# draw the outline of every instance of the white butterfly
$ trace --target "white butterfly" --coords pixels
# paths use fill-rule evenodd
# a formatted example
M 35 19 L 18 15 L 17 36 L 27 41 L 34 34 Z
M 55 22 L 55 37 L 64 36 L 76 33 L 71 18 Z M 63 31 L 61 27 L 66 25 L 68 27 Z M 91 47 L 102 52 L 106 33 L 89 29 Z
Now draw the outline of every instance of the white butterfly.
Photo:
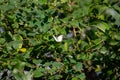
M 62 42 L 63 40 L 63 35 L 61 35 L 57 37 L 56 38 L 53 34 L 53 38 L 54 38 L 56 42 Z

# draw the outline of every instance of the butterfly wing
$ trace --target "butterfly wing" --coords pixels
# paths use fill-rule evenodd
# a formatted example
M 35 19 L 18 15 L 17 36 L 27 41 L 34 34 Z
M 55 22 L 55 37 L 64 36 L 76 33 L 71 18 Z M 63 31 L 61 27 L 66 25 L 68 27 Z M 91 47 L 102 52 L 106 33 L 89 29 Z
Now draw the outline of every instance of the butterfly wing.
M 63 35 L 61 35 L 57 37 L 57 39 L 60 43 L 63 39 Z
M 56 40 L 54 41 L 58 41 L 56 37 L 53 35 L 53 38 Z
M 63 39 L 63 35 L 61 35 L 57 37 L 56 38 L 53 34 L 53 38 L 54 38 L 56 42 L 61 42 Z

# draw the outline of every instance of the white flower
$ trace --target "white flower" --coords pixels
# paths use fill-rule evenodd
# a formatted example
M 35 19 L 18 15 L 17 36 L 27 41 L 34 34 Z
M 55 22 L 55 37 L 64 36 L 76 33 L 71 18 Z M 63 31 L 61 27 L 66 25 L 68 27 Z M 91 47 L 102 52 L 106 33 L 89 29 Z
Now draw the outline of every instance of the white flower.
M 63 38 L 63 35 L 57 36 L 59 37 L 55 37 L 53 34 L 53 38 L 54 38 L 56 42 L 62 42 Z

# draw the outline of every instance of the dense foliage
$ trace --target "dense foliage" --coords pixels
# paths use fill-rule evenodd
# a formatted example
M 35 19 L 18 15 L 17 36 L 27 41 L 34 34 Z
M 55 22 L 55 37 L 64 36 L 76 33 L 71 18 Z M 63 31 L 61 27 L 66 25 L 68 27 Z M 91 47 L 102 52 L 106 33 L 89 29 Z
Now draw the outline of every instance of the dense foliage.
M 117 0 L 0 0 L 0 80 L 7 80 L 9 79 L 14 80 L 95 80 L 99 79 L 104 80 L 114 80 L 119 79 L 120 75 L 120 63 L 119 65 L 120 59 L 120 34 L 119 30 L 120 22 L 120 7 L 119 9 L 120 2 Z M 63 39 L 59 42 L 56 41 L 53 36 L 61 38 L 60 35 L 63 35 Z

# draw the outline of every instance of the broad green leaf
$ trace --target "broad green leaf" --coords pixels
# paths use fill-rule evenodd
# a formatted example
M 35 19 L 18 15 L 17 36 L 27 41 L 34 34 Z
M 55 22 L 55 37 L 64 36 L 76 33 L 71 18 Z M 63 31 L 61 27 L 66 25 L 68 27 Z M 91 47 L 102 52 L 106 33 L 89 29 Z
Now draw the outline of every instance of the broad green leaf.
M 16 80 L 20 80 L 24 78 L 22 77 L 25 76 L 19 73 L 15 73 L 17 74 L 14 74 L 14 76 Z
M 24 80 L 32 80 L 33 79 L 33 75 L 31 71 L 24 71 L 24 76 L 25 74 Z
M 52 65 L 57 68 L 60 69 L 62 65 L 60 62 L 53 62 Z
M 4 1 L 5 0 L 0 0 L 0 3 L 3 3 Z
M 35 31 L 34 33 L 28 33 L 27 35 L 32 37 L 36 35 Z
M 105 32 L 105 31 L 110 29 L 110 27 L 107 23 L 103 22 L 100 23 L 96 25 L 98 26 L 95 26 L 103 32 Z
M 73 77 L 72 80 L 78 80 L 78 78 L 77 77 Z
M 68 0 L 61 0 L 62 3 L 66 3 Z
M 9 51 L 14 49 L 18 51 L 19 51 L 20 47 L 21 49 L 22 47 L 23 42 L 18 40 L 19 41 L 12 41 L 7 44 L 7 50 Z
M 33 45 L 34 46 L 40 43 L 41 42 L 35 39 L 29 39 L 29 44 Z
M 84 73 L 82 73 L 77 76 L 80 80 L 84 80 L 86 77 Z
M 53 76 L 52 76 L 48 79 L 53 80 L 58 80 L 62 78 L 62 75 L 55 75 Z
M 80 52 L 77 56 L 78 61 L 79 60 L 83 59 L 81 60 L 88 60 L 88 58 L 86 54 L 85 53 L 81 53 L 80 55 Z
M 19 40 L 22 41 L 23 39 L 21 35 L 16 35 L 18 34 L 14 35 L 13 36 L 13 40 L 15 41 Z
M 34 59 L 33 61 L 34 65 L 35 63 L 36 65 L 41 63 L 42 61 L 43 60 L 38 60 Z
M 102 47 L 100 51 L 100 52 L 104 54 L 107 53 L 107 49 L 104 47 Z
M 106 10 L 106 14 L 113 17 L 113 18 L 117 18 L 118 13 L 112 8 L 110 8 Z
M 49 0 L 38 0 L 40 4 L 46 4 L 48 1 Z
M 37 69 L 33 71 L 33 76 L 36 77 L 40 77 L 44 75 L 45 69 L 40 67 L 40 68 Z
M 44 33 L 48 31 L 50 28 L 51 24 L 43 24 L 45 25 L 40 28 L 42 28 L 42 32 L 44 32 Z
M 75 63 L 77 63 L 75 62 L 77 61 L 72 58 L 70 58 L 70 62 L 74 64 Z
M 21 48 L 22 48 L 22 46 L 23 42 L 21 41 L 12 41 L 12 47 L 17 50 Z
M 119 42 L 112 40 L 110 41 L 110 45 L 115 45 L 119 44 Z
M 18 30 L 18 34 L 22 35 L 23 37 L 27 37 L 26 31 L 24 30 Z
M 79 26 L 79 22 L 77 20 L 73 20 L 70 24 L 74 27 L 78 27 Z
M 82 70 L 82 63 L 81 62 L 77 62 L 76 66 L 75 64 L 76 70 L 77 71 L 78 71 Z
M 0 44 L 3 44 L 5 42 L 5 38 L 0 38 Z
M 15 68 L 13 71 L 13 74 L 16 80 L 22 80 L 20 79 L 24 80 L 24 73 L 21 71 Z
M 120 40 L 120 34 L 118 33 L 119 34 L 115 34 L 113 35 L 116 40 Z
M 108 10 L 107 8 L 106 13 L 110 18 L 111 15 L 114 20 L 115 18 L 115 23 L 116 25 L 120 25 L 119 21 L 120 19 L 120 15 L 115 9 L 111 8 L 109 9 Z

